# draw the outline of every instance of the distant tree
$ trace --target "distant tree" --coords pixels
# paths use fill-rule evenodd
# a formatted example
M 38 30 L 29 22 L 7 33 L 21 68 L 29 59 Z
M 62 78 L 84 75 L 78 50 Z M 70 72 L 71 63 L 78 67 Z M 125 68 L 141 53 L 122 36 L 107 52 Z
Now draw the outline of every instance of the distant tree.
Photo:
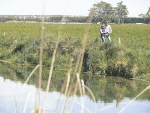
M 147 18 L 145 14 L 139 14 L 139 17 L 143 19 L 144 19 L 144 22 L 146 18 Z
M 139 17 L 143 19 L 144 19 L 145 24 L 146 23 L 149 23 L 150 25 L 150 8 L 149 6 L 147 13 L 145 14 L 139 14 Z
M 118 3 L 117 2 L 117 7 L 115 7 L 115 14 L 119 19 L 118 18 L 118 23 L 123 23 L 125 18 L 125 16 L 126 18 L 129 13 L 127 9 L 126 5 L 123 5 L 123 1 L 122 1 Z
M 147 13 L 146 14 L 149 19 L 150 17 L 150 8 L 149 6 Z
M 119 17 L 115 17 L 114 19 L 114 23 L 118 24 L 119 23 L 120 25 L 120 21 Z
M 146 14 L 146 18 L 145 22 L 149 24 L 150 24 L 150 8 L 149 6 L 147 13 Z
M 94 19 L 91 21 L 96 22 L 102 21 L 101 22 L 107 21 L 105 20 L 111 21 L 112 16 L 113 18 L 114 11 L 112 6 L 111 5 L 111 4 L 101 1 L 102 2 L 93 5 L 93 6 L 89 11 L 89 17 L 93 18 Z
M 89 15 L 91 17 L 96 17 L 95 11 L 96 12 L 95 8 L 90 8 L 89 12 L 90 10 Z

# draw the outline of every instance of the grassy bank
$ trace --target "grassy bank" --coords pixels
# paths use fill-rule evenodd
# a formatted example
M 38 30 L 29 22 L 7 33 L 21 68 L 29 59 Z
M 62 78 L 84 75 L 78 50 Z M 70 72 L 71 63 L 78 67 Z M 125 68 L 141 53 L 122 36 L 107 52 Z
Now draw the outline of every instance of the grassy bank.
M 111 35 L 112 42 L 102 43 L 100 37 L 99 29 L 101 25 L 86 25 L 80 24 L 82 25 L 66 24 L 61 25 L 59 24 L 45 24 L 43 50 L 43 65 L 49 67 L 51 63 L 51 59 L 53 54 L 53 51 L 57 42 L 58 37 L 60 38 L 56 55 L 56 58 L 54 66 L 54 70 L 58 70 L 58 74 L 61 74 L 61 71 L 64 71 L 65 74 L 69 68 L 70 59 L 74 57 L 73 66 L 71 67 L 75 67 L 75 64 L 80 53 L 81 48 L 83 39 L 85 33 L 89 33 L 88 34 L 83 62 L 82 72 L 86 72 L 94 74 L 97 76 L 103 75 L 120 76 L 128 78 L 134 78 L 139 79 L 150 80 L 149 70 L 150 64 L 149 57 L 150 59 L 150 53 L 149 49 L 150 49 L 149 43 L 150 35 L 150 25 L 111 25 L 113 31 Z M 0 52 L 1 50 L 0 56 L 0 60 L 6 61 L 23 64 L 38 64 L 39 62 L 40 41 L 41 31 L 41 23 L 0 23 Z M 118 44 L 117 40 L 119 37 L 121 40 L 121 44 Z M 91 28 L 87 31 L 87 27 Z

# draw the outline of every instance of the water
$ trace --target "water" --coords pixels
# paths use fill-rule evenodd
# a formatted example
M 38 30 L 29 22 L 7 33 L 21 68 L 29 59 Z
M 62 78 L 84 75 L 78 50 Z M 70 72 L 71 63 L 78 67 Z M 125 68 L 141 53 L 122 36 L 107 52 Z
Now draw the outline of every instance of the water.
M 149 85 L 149 83 L 131 80 L 123 79 L 125 78 L 111 77 L 102 78 L 104 77 L 89 77 L 89 75 L 85 75 L 80 77 L 84 79 L 85 84 L 90 88 L 94 95 L 96 100 L 96 105 L 93 101 L 91 94 L 85 89 L 85 96 L 81 98 L 79 90 L 76 94 L 72 110 L 72 113 L 78 113 L 82 112 L 87 113 L 92 113 L 96 112 L 105 113 L 118 113 L 135 97 L 143 90 Z M 35 66 L 33 67 L 1 63 L 0 66 L 0 113 L 29 113 L 35 109 L 37 105 L 37 95 L 38 87 L 37 89 L 38 73 L 38 69 L 32 76 L 27 84 L 23 84 Z M 48 113 L 54 113 L 57 105 L 58 100 L 60 101 L 56 112 L 61 113 L 63 103 L 65 98 L 64 94 L 60 93 L 65 76 L 57 75 L 53 75 L 50 87 L 50 91 L 48 94 L 47 102 L 45 112 Z M 138 98 L 129 105 L 122 113 L 150 113 L 150 89 L 145 92 Z M 44 69 L 43 76 L 42 85 L 41 98 L 41 102 L 40 104 L 42 108 L 44 103 L 45 97 L 45 90 L 47 83 L 47 78 L 49 70 Z M 70 97 L 69 97 L 65 111 L 69 113 L 71 103 L 72 99 L 73 90 Z M 84 110 L 82 107 L 84 101 Z M 61 98 L 59 98 L 61 94 Z

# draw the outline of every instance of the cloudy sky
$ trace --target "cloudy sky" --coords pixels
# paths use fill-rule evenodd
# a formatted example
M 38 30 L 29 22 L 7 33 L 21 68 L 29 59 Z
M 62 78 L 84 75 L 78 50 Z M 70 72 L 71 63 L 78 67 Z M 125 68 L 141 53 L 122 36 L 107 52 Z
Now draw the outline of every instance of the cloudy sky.
M 0 0 L 0 15 L 39 15 L 43 14 L 48 15 L 72 15 L 79 16 L 79 15 L 83 16 L 87 16 L 89 12 L 88 11 L 92 6 L 94 3 L 101 2 L 101 0 Z M 138 17 L 138 15 L 142 13 L 144 14 L 148 11 L 148 7 L 150 7 L 150 0 L 122 0 L 124 5 L 126 5 L 128 9 L 129 13 L 128 17 Z M 105 2 L 112 4 L 113 7 L 116 7 L 118 2 L 122 1 L 120 0 L 102 0 Z M 43 10 L 43 6 L 45 5 L 45 10 Z

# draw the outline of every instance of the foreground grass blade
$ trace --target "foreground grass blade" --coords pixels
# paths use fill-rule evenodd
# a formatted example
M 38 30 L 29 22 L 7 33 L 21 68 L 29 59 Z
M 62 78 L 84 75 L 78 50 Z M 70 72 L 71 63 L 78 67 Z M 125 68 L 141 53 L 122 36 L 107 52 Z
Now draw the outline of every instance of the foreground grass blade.
M 84 99 L 85 95 L 85 91 L 84 82 L 82 78 L 81 82 L 82 84 L 83 96 L 83 108 L 84 106 L 84 101 L 85 103 Z M 84 113 L 84 108 L 82 109 L 83 111 L 82 112 Z
M 34 91 L 33 91 L 29 93 L 26 100 L 23 112 L 24 113 L 26 112 L 27 102 L 28 104 L 29 99 L 33 92 L 34 94 Z
M 38 64 L 30 74 L 24 84 L 26 84 L 32 75 L 39 66 Z
M 132 102 L 142 94 L 149 89 L 150 89 L 150 85 L 147 87 L 140 93 L 133 99 L 131 99 L 133 100 L 129 102 L 119 113 L 122 113 Z
M 30 74 L 27 79 L 23 85 L 22 90 L 21 88 L 22 92 L 21 90 L 22 93 L 24 90 L 25 84 L 27 84 L 27 83 L 33 74 L 39 66 L 40 65 L 37 65 Z M 19 100 L 22 100 L 22 96 L 21 99 Z
M 63 106 L 62 111 L 62 113 L 66 112 L 65 111 L 66 104 L 65 103 L 66 98 L 68 90 L 70 79 L 70 75 L 68 74 L 67 84 L 66 84 L 65 97 Z
M 90 93 L 92 97 L 95 104 L 95 111 L 97 111 L 96 100 L 94 95 L 88 86 L 84 85 L 84 86 Z
M 15 96 L 14 96 L 16 108 L 15 111 L 15 113 L 18 113 L 18 109 L 17 102 Z
M 71 59 L 70 68 L 67 74 L 68 80 L 67 78 L 67 83 L 65 93 L 65 97 L 63 105 L 62 112 L 63 113 L 65 112 L 65 110 L 67 103 L 65 103 L 65 100 L 67 100 L 66 97 L 67 97 L 68 89 L 70 81 L 71 69 L 73 59 Z
M 75 96 L 77 91 L 78 84 L 78 80 L 76 80 L 75 91 L 74 89 L 73 97 L 70 109 L 69 113 L 71 113 L 74 101 Z
M 73 75 L 71 83 L 73 83 L 72 84 L 70 84 L 69 90 L 68 91 L 67 98 L 65 103 L 66 105 L 68 100 L 73 87 L 73 84 L 74 81 L 77 70 L 79 63 L 81 55 L 82 54 L 80 54 L 77 61 L 75 70 Z
M 56 47 L 53 54 L 51 68 L 50 69 L 48 81 L 47 86 L 46 93 L 45 100 L 43 108 L 43 112 L 45 112 L 45 109 L 47 97 L 50 85 L 51 78 L 52 76 L 53 68 L 55 60 L 56 51 L 58 46 L 58 42 L 56 45 Z
M 77 72 L 77 78 L 79 86 L 80 93 L 81 97 L 82 107 L 82 113 L 83 113 L 83 111 L 84 107 L 83 109 L 84 104 L 82 94 L 81 82 L 80 81 L 79 74 Z
M 89 109 L 84 106 L 83 106 L 85 110 L 89 112 L 90 113 L 92 113 Z M 82 106 L 82 104 L 76 101 L 73 101 L 76 103 L 81 106 Z M 83 113 L 84 113 L 84 112 L 83 111 Z
M 65 88 L 65 85 L 67 80 L 67 76 L 66 75 L 65 80 L 62 86 L 59 98 L 55 109 L 55 113 L 56 113 L 59 103 L 60 99 Z
M 38 101 L 38 113 L 40 113 L 40 95 L 41 85 L 42 71 L 42 63 L 43 49 L 43 45 L 44 31 L 44 18 L 42 18 L 42 28 L 41 39 L 40 52 L 40 56 L 39 60 L 40 64 L 39 71 L 39 88 Z
M 112 105 L 105 107 L 95 112 L 96 113 L 104 110 L 110 108 L 114 106 L 115 105 Z

